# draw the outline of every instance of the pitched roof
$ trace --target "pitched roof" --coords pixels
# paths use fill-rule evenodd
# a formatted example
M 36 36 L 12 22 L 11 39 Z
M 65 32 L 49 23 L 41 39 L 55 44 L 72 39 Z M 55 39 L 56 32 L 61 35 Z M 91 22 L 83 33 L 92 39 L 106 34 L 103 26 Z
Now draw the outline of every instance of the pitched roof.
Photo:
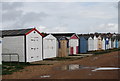
M 84 37 L 87 41 L 90 36 L 89 34 L 78 34 L 79 38 Z
M 64 36 L 63 36 L 58 40 L 69 40 Z
M 20 35 L 24 35 L 31 30 L 33 29 L 31 28 L 29 29 L 24 29 L 12 30 L 2 30 L 2 36 L 9 36 Z
M 42 35 L 41 33 L 34 28 L 30 28 L 28 29 L 21 29 L 9 30 L 4 30 L 0 31 L 1 33 L 2 31 L 2 36 L 15 36 L 28 34 L 33 30 L 35 30 Z
M 79 39 L 78 35 L 77 34 L 73 34 L 70 38 L 71 39 Z
M 47 34 L 52 34 L 54 36 L 59 37 L 63 36 L 70 37 L 74 34 L 76 33 L 49 33 Z

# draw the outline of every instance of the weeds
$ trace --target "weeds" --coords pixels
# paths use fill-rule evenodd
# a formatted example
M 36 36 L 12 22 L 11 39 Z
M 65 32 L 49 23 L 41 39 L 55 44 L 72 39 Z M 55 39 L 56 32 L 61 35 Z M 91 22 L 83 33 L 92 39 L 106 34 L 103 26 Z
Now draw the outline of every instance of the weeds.
M 1 71 L 2 75 L 8 75 L 14 73 L 12 72 L 17 72 L 17 71 L 21 72 L 23 71 L 19 71 L 25 68 L 23 67 L 29 66 L 42 65 L 52 65 L 50 64 L 37 64 L 23 63 L 7 63 L 3 62 L 1 67 L 2 71 L 2 73 Z

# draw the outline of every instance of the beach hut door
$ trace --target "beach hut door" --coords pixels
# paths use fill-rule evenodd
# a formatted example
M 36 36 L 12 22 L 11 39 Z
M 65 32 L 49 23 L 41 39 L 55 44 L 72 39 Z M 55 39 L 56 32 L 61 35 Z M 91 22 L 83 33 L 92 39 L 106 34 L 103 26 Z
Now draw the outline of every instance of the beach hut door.
M 71 47 L 70 50 L 71 50 L 71 54 L 73 54 L 73 47 Z

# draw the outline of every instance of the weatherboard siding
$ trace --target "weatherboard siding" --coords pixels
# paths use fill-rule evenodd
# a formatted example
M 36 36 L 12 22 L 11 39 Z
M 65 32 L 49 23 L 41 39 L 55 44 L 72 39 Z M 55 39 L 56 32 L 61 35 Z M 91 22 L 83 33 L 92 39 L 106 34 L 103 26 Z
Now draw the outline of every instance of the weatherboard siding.
M 80 41 L 79 48 L 80 53 L 87 53 L 88 49 L 88 42 L 84 37 L 80 37 Z
M 24 36 L 8 36 L 10 37 L 6 37 L 2 38 L 2 43 L 3 41 L 2 46 L 2 51 L 3 55 L 5 53 L 7 54 L 16 53 L 19 55 L 19 62 L 25 62 L 25 57 L 24 59 L 25 55 L 25 51 L 24 47 L 25 49 L 24 45 L 25 47 L 24 43 L 25 44 L 24 40 Z M 10 60 L 8 55 L 4 55 L 2 56 L 2 60 L 5 61 L 10 61 Z M 15 54 L 13 57 L 12 55 L 11 61 L 18 61 L 18 58 Z
M 113 42 L 113 48 L 117 47 L 116 46 L 116 38 Z
M 98 38 L 98 46 L 97 50 L 102 50 L 102 39 L 100 35 Z
M 111 43 L 111 38 L 109 38 L 109 49 L 111 49 L 112 48 Z
M 69 49 L 67 45 L 68 41 L 66 40 L 59 40 L 59 46 L 58 53 L 58 57 L 67 57 L 69 52 Z
M 43 59 L 50 58 L 57 57 L 57 50 L 58 52 L 57 48 L 58 50 L 57 44 L 57 40 L 53 35 L 49 35 L 43 38 Z
M 115 48 L 118 48 L 120 46 L 118 45 L 119 43 L 117 39 L 115 43 Z
M 91 36 L 90 38 L 89 36 L 88 43 L 88 51 L 93 51 L 94 49 L 94 41 Z
M 120 49 L 120 39 L 118 42 L 118 46 Z
M 26 34 L 26 62 L 31 62 L 43 60 L 42 55 L 43 51 L 42 53 L 42 37 L 39 33 L 34 30 L 35 31 L 30 32 L 27 36 Z
M 105 50 L 105 38 L 103 38 L 102 41 L 102 50 Z
M 94 37 L 94 43 L 93 41 L 94 45 L 94 50 L 98 50 L 98 39 L 95 35 Z
M 73 54 L 77 54 L 78 53 L 78 49 L 77 48 L 79 45 L 79 39 L 70 39 L 69 42 L 69 48 L 73 48 Z M 72 51 L 72 49 L 69 50 Z M 72 54 L 71 52 L 70 54 Z

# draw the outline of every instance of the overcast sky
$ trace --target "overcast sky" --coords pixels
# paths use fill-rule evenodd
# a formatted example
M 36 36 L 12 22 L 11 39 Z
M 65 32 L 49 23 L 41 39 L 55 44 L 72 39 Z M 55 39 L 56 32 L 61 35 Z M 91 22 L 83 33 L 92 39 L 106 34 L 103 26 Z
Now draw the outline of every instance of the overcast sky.
M 118 30 L 118 7 L 117 9 L 118 3 L 116 2 L 3 2 L 2 4 L 2 8 L 0 7 L 2 14 L 2 20 L 0 20 L 0 21 L 2 24 L 1 28 L 2 27 L 4 29 L 18 29 L 25 28 L 38 27 L 36 28 L 40 30 L 40 32 L 72 32 L 81 33 L 100 32 L 117 32 Z

